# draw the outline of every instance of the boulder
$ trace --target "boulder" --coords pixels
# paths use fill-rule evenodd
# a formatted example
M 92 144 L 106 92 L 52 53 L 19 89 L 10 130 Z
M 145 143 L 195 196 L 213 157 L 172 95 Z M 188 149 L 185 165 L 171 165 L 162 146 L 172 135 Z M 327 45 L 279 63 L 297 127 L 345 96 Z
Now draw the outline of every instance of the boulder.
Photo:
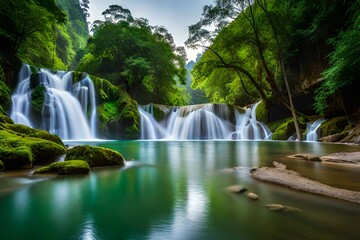
M 18 169 L 26 167 L 32 167 L 33 164 L 40 165 L 53 162 L 57 160 L 61 155 L 65 154 L 66 150 L 64 146 L 48 140 L 33 137 L 29 137 L 24 134 L 17 133 L 10 130 L 6 129 L 4 130 L 0 130 L 0 160 L 2 160 L 5 166 L 5 170 L 12 169 Z
M 239 185 L 232 185 L 234 186 L 230 186 L 226 188 L 226 190 L 232 193 L 242 193 L 248 190 L 247 189 L 247 188 L 243 186 Z
M 85 175 L 90 173 L 90 168 L 87 162 L 80 160 L 69 160 L 71 161 L 61 162 L 56 162 L 44 167 L 38 169 L 32 174 L 49 174 L 68 175 Z
M 67 150 L 66 155 L 65 161 L 72 160 L 82 160 L 86 161 L 89 165 L 91 167 L 115 166 L 125 166 L 125 161 L 123 157 L 120 153 L 113 150 L 101 147 L 84 145 L 85 146 L 76 146 Z
M 260 197 L 256 194 L 251 192 L 247 194 L 247 197 L 252 200 L 258 200 L 259 198 Z
M 309 161 L 316 161 L 321 162 L 320 156 L 319 158 L 318 156 L 311 154 L 296 154 L 294 155 L 293 155 L 287 157 L 293 158 Z

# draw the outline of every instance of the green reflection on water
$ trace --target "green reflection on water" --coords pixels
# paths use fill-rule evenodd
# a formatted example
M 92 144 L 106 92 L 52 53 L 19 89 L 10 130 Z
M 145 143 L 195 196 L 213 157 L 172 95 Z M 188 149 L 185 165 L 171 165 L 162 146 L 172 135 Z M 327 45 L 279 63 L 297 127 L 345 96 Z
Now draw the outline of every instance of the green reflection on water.
M 192 239 L 355 239 L 359 236 L 357 229 L 352 226 L 360 220 L 360 207 L 357 205 L 314 195 L 295 192 L 281 187 L 255 181 L 249 175 L 249 168 L 256 166 L 269 166 L 275 160 L 286 164 L 288 168 L 296 170 L 307 176 L 329 184 L 344 186 L 349 189 L 360 190 L 360 169 L 293 160 L 285 157 L 295 153 L 309 153 L 323 155 L 333 152 L 344 151 L 359 151 L 358 147 L 351 146 L 318 144 L 314 143 L 212 141 L 179 141 L 169 142 L 137 141 L 118 141 L 120 142 L 93 143 L 114 149 L 122 153 L 127 160 L 127 167 L 120 169 L 115 168 L 94 170 L 89 177 L 61 177 L 42 181 L 17 187 L 14 191 L 0 195 L 0 225 L 1 239 Z M 244 195 L 234 195 L 227 192 L 223 188 L 240 183 L 259 195 L 260 199 L 255 202 L 251 201 Z M 272 203 L 279 203 L 301 209 L 302 213 L 284 212 L 272 212 L 263 206 Z M 18 178 L 7 180 L 7 186 Z M 236 170 L 231 169 L 236 166 L 242 166 Z

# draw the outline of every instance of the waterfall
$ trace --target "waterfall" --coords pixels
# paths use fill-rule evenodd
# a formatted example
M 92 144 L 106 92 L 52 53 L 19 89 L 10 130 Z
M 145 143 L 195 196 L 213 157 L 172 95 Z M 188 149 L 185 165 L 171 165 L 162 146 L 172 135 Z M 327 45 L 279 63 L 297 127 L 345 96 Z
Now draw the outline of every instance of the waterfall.
M 95 91 L 94 86 L 90 78 L 86 77 L 73 85 L 72 72 L 58 71 L 55 75 L 48 70 L 41 69 L 39 73 L 40 84 L 45 87 L 44 96 L 44 103 L 42 109 L 41 116 L 39 120 L 34 119 L 31 108 L 31 95 L 33 90 L 30 87 L 30 75 L 29 66 L 24 64 L 19 74 L 19 83 L 12 96 L 12 103 L 11 117 L 15 123 L 23 124 L 32 127 L 37 127 L 48 131 L 53 134 L 56 134 L 64 140 L 85 139 L 91 139 L 96 137 L 97 124 Z
M 324 119 L 320 119 L 318 120 L 317 120 L 311 124 L 309 123 L 307 124 L 306 137 L 306 141 L 317 141 L 319 137 L 318 136 L 318 132 L 319 128 L 324 121 L 327 121 Z
M 271 133 L 265 124 L 256 120 L 256 108 L 258 104 L 256 104 L 251 108 L 247 108 L 244 113 L 240 113 L 236 108 L 223 104 L 204 104 L 202 105 L 197 105 L 178 107 L 173 107 L 164 119 L 158 121 L 154 117 L 154 110 L 153 105 L 139 106 L 139 111 L 141 122 L 141 139 L 157 139 L 180 140 L 189 140 L 193 139 L 202 140 L 215 139 L 252 140 L 271 139 Z

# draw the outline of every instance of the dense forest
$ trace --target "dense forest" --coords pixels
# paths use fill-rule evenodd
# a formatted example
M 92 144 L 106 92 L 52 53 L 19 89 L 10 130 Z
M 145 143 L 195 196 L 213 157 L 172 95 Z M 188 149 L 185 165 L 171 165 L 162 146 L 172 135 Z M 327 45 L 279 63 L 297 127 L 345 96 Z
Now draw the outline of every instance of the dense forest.
M 287 139 L 293 132 L 297 132 L 297 138 L 301 139 L 305 123 L 321 117 L 338 119 L 333 125 L 323 127 L 324 135 L 340 134 L 344 138 L 357 125 L 360 102 L 356 92 L 359 88 L 360 42 L 360 1 L 326 0 L 315 1 L 309 0 L 214 0 L 214 4 L 204 7 L 201 19 L 189 27 L 189 35 L 186 46 L 205 50 L 196 63 L 191 62 L 186 66 L 185 48 L 176 46 L 171 35 L 164 26 L 151 26 L 146 18 L 134 18 L 130 10 L 114 4 L 102 12 L 103 19 L 87 25 L 89 0 L 32 0 L 28 1 L 12 0 L 1 0 L 0 5 L 0 58 L 1 110 L 3 114 L 9 111 L 11 103 L 10 94 L 17 83 L 17 75 L 22 61 L 36 68 L 41 67 L 57 70 L 76 70 L 74 76 L 84 72 L 90 74 L 96 86 L 99 101 L 98 111 L 104 135 L 111 135 L 114 128 L 126 128 L 121 137 L 135 137 L 139 130 L 139 118 L 137 114 L 137 104 L 153 103 L 171 105 L 182 105 L 209 102 L 246 106 L 263 99 L 258 111 L 259 118 L 271 125 L 275 139 Z M 185 68 L 192 69 L 190 78 Z

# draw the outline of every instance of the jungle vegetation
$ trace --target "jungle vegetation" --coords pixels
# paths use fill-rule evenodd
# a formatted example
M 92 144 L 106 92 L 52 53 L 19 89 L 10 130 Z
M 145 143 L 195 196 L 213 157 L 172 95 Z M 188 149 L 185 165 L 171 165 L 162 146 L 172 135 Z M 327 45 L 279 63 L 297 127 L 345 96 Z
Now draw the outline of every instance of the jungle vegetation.
M 310 0 L 215 0 L 213 5 L 204 6 L 202 17 L 198 22 L 189 27 L 189 37 L 186 44 L 191 47 L 197 48 L 202 47 L 205 51 L 202 58 L 195 66 L 192 72 L 193 82 L 191 87 L 203 90 L 211 102 L 220 102 L 241 105 L 248 105 L 252 101 L 261 99 L 270 104 L 283 104 L 290 109 L 293 96 L 305 95 L 310 88 L 316 88 L 314 97 L 313 114 L 327 114 L 339 108 L 338 113 L 346 114 L 351 112 L 347 101 L 344 97 L 351 87 L 359 89 L 359 70 L 360 65 L 359 54 L 360 1 L 326 0 L 314 1 Z M 349 99 L 352 105 L 359 106 L 359 100 Z

